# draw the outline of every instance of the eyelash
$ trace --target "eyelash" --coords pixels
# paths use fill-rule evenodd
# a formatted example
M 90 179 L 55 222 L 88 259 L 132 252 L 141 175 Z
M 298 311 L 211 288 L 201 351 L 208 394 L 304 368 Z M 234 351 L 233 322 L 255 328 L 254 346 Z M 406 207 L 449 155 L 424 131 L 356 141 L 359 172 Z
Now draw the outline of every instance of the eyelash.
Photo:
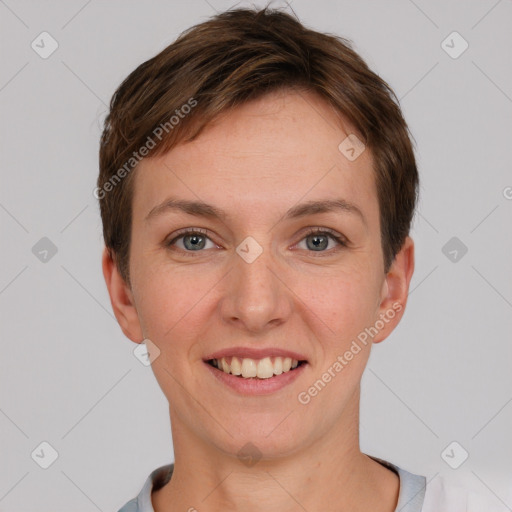
M 177 232 L 173 239 L 165 243 L 165 247 L 171 250 L 176 250 L 186 254 L 188 256 L 194 257 L 197 256 L 194 252 L 203 252 L 201 251 L 188 251 L 178 248 L 173 247 L 173 244 L 178 240 L 188 235 L 200 235 L 205 236 L 213 242 L 208 235 L 208 231 L 201 228 L 190 229 L 185 227 L 185 229 Z M 327 235 L 337 242 L 341 248 L 348 246 L 347 241 L 343 236 L 328 228 L 312 227 L 307 231 L 298 243 L 299 243 L 306 238 L 314 234 L 322 234 Z M 316 257 L 321 256 L 326 253 L 331 254 L 341 249 L 339 247 L 325 251 L 306 251 L 312 253 Z

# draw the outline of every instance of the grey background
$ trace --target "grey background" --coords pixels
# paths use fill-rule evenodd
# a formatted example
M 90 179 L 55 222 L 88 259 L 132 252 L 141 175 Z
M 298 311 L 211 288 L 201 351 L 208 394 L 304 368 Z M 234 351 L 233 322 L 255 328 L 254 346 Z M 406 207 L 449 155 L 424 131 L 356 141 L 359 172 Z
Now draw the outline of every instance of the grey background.
M 1 67 L 0 89 L 1 157 L 0 215 L 2 255 L 0 273 L 1 343 L 0 372 L 0 511 L 114 511 L 138 493 L 150 471 L 173 460 L 167 403 L 151 372 L 133 356 L 135 345 L 124 337 L 113 316 L 100 265 L 102 242 L 98 204 L 92 194 L 97 174 L 98 141 L 106 107 L 116 87 L 132 69 L 164 48 L 183 30 L 234 4 L 221 0 L 159 1 L 0 1 Z M 421 180 L 421 198 L 412 233 L 416 243 L 416 267 L 405 317 L 390 338 L 374 348 L 363 382 L 361 416 L 361 445 L 364 452 L 379 456 L 430 479 L 442 475 L 492 496 L 498 506 L 512 511 L 512 340 L 512 275 L 511 266 L 512 174 L 511 170 L 512 100 L 512 2 L 491 0 L 451 2 L 418 0 L 374 1 L 292 1 L 291 6 L 304 24 L 350 38 L 369 65 L 393 86 L 415 139 Z M 456 470 L 448 466 L 440 453 L 455 440 L 469 453 L 469 458 Z M 48 59 L 41 58 L 30 46 L 43 30 L 49 32 L 60 46 Z M 54 447 L 59 457 L 48 469 L 42 469 L 30 455 L 44 440 Z M 455 60 L 440 45 L 455 30 L 461 34 L 470 47 Z M 42 262 L 32 250 L 43 236 L 51 240 L 58 252 Z M 454 247 L 442 248 L 455 236 L 469 249 L 454 262 L 446 256 Z M 461 456 L 458 447 L 451 459 Z

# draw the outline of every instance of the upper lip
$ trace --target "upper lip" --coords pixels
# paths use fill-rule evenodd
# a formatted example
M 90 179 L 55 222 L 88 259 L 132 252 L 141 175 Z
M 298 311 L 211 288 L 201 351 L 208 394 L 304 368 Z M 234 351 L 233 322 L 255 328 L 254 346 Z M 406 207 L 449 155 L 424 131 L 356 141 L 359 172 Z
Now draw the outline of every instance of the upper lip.
M 209 354 L 203 359 L 206 361 L 213 359 L 220 359 L 223 357 L 232 357 L 257 359 L 258 360 L 267 357 L 289 357 L 292 359 L 299 361 L 306 361 L 307 359 L 305 356 L 296 352 L 276 347 L 261 348 L 243 347 L 230 347 Z

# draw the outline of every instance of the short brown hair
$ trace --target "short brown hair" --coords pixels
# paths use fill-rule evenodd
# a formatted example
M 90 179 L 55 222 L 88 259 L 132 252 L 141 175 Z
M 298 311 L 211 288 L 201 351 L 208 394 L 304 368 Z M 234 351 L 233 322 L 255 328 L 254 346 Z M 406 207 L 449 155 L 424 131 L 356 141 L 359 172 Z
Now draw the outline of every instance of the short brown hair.
M 151 157 L 165 153 L 181 142 L 195 138 L 207 124 L 222 112 L 278 89 L 297 88 L 316 93 L 354 126 L 373 156 L 380 212 L 381 242 L 386 273 L 408 234 L 417 200 L 419 179 L 409 131 L 400 109 L 398 100 L 388 84 L 370 69 L 364 61 L 353 49 L 350 41 L 341 37 L 318 32 L 307 28 L 288 13 L 268 8 L 260 9 L 231 9 L 187 30 L 159 54 L 138 66 L 122 83 L 113 95 L 102 135 L 99 156 L 99 175 L 95 195 L 99 198 L 105 244 L 125 281 L 130 284 L 129 261 L 134 169 L 151 144 Z

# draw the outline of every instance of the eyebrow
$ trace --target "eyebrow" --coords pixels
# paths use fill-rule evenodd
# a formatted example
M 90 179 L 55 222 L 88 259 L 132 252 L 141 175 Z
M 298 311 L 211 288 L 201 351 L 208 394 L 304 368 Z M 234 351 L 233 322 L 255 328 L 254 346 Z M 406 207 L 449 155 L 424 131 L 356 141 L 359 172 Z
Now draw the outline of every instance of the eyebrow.
M 170 198 L 151 209 L 145 219 L 146 222 L 169 211 L 180 211 L 190 215 L 199 216 L 225 221 L 227 217 L 226 212 L 214 206 L 201 201 L 194 201 Z M 282 220 L 301 218 L 308 215 L 338 211 L 356 215 L 360 217 L 364 224 L 367 225 L 366 219 L 359 207 L 341 198 L 338 199 L 310 201 L 294 206 L 287 211 Z

